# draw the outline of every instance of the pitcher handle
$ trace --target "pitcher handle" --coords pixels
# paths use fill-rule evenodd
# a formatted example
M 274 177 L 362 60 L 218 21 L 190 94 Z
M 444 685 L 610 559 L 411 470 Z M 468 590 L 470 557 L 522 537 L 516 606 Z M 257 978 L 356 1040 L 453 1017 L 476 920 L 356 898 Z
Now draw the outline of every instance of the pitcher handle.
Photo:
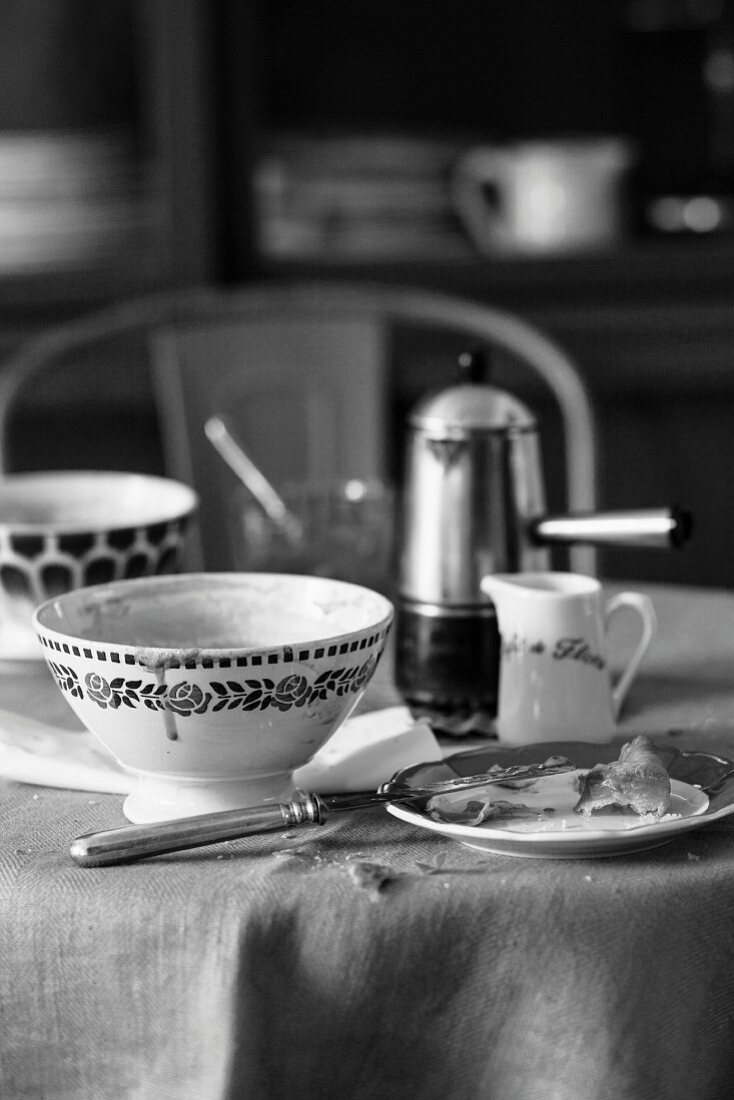
M 612 691 L 612 709 L 615 721 L 619 718 L 622 706 L 631 685 L 638 671 L 640 664 L 655 636 L 657 628 L 657 619 L 651 599 L 642 593 L 626 591 L 610 597 L 605 606 L 604 621 L 605 631 L 608 631 L 611 619 L 617 613 L 625 608 L 631 608 L 640 615 L 642 622 L 642 633 L 639 641 L 620 677 Z

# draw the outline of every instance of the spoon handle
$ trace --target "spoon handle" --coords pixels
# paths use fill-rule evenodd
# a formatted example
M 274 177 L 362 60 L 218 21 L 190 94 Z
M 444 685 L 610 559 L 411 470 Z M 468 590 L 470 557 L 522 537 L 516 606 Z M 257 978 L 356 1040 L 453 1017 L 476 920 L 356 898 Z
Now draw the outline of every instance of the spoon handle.
M 300 524 L 297 518 L 289 512 L 284 502 L 275 489 L 242 448 L 225 419 L 220 416 L 211 416 L 205 424 L 205 432 L 211 443 L 231 469 L 253 495 L 270 518 L 296 538 L 300 530 Z

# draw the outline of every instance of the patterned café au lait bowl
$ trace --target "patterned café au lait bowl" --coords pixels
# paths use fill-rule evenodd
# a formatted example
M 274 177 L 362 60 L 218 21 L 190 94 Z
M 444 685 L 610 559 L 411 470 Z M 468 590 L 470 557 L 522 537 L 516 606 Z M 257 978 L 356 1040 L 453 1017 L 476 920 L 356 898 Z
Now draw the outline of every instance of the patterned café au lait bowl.
M 89 471 L 60 471 L 15 474 L 0 478 L 0 658 L 42 658 L 32 626 L 32 611 L 44 600 L 79 587 L 122 579 L 178 571 L 184 541 L 198 505 L 198 496 L 187 485 L 165 478 L 121 472 Z
M 326 578 L 279 574 L 213 573 L 138 579 L 73 591 L 43 604 L 33 618 L 48 666 L 72 709 L 124 768 L 138 776 L 137 786 L 124 802 L 124 813 L 132 822 L 149 822 L 291 798 L 294 771 L 310 760 L 356 705 L 374 672 L 393 620 L 392 603 L 371 589 Z

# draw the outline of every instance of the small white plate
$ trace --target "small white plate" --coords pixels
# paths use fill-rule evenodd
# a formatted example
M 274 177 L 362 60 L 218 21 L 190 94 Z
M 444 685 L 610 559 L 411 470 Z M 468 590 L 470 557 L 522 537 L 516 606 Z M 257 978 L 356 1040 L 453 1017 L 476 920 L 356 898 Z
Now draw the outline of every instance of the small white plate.
M 414 825 L 454 839 L 469 847 L 500 854 L 538 858 L 582 858 L 614 855 L 651 848 L 668 842 L 675 834 L 691 828 L 691 820 L 705 813 L 709 805 L 709 798 L 695 787 L 675 780 L 671 781 L 671 812 L 658 822 L 617 811 L 598 811 L 591 815 L 577 814 L 572 811 L 579 797 L 576 781 L 582 770 L 577 771 L 547 778 L 523 789 L 493 788 L 494 798 L 515 805 L 523 805 L 535 812 L 529 817 L 485 822 L 478 826 L 455 824 L 433 820 L 423 812 L 397 804 L 389 804 L 388 809 L 395 817 Z M 472 792 L 462 792 L 451 796 L 450 801 L 461 807 L 474 796 Z
M 420 808 L 392 803 L 387 808 L 393 816 L 418 827 L 454 839 L 471 848 L 517 857 L 569 859 L 619 855 L 660 846 L 689 831 L 734 814 L 734 761 L 692 748 L 685 748 L 677 737 L 674 742 L 661 734 L 656 740 L 670 774 L 673 799 L 673 814 L 653 823 L 631 814 L 598 811 L 588 818 L 572 813 L 578 797 L 573 772 L 546 778 L 525 789 L 495 788 L 498 798 L 533 806 L 539 810 L 552 807 L 556 812 L 543 818 L 488 821 L 479 826 L 461 825 L 431 820 Z M 579 774 L 599 763 L 617 760 L 624 736 L 604 745 L 585 742 L 553 742 L 514 748 L 495 743 L 403 769 L 392 780 L 400 785 L 417 788 L 435 781 L 483 773 L 495 764 L 503 767 L 542 762 L 551 756 L 561 756 L 573 761 Z M 472 798 L 470 792 L 455 795 L 461 806 Z M 709 799 L 700 787 L 713 791 Z

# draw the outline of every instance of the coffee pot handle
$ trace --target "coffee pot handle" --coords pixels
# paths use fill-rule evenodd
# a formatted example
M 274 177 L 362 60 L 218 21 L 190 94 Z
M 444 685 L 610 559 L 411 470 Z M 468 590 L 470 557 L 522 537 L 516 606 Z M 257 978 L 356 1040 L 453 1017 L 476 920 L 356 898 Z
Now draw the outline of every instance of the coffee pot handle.
M 607 512 L 558 514 L 541 517 L 533 521 L 530 526 L 530 535 L 534 543 L 541 545 L 563 544 L 567 545 L 580 543 L 599 546 L 670 548 L 681 548 L 692 535 L 693 520 L 690 511 L 674 506 Z
M 646 653 L 656 634 L 657 620 L 653 604 L 649 597 L 641 593 L 630 591 L 624 591 L 609 598 L 605 604 L 604 619 L 605 632 L 608 631 L 612 617 L 625 608 L 632 609 L 638 613 L 642 622 L 642 631 L 641 636 L 619 679 L 612 689 L 612 708 L 615 721 L 618 720 L 624 701 Z

